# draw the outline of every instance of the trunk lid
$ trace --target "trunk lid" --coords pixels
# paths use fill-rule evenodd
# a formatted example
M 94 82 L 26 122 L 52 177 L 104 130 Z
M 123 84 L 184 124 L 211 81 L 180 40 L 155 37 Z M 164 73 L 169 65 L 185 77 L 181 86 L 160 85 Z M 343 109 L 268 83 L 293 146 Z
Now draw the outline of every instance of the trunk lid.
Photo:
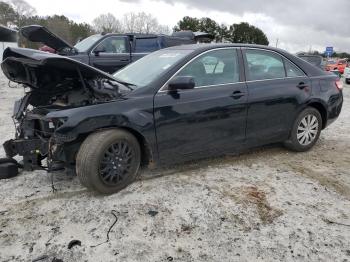
M 31 49 L 21 48 L 8 48 L 4 50 L 3 61 L 1 65 L 3 72 L 8 79 L 14 82 L 27 85 L 33 88 L 40 88 L 38 89 L 46 88 L 54 82 L 64 81 L 66 79 L 75 79 L 80 81 L 81 77 L 88 80 L 91 79 L 102 78 L 108 80 L 116 81 L 116 79 L 111 75 L 93 67 L 67 57 Z
M 21 28 L 20 30 L 20 34 L 31 42 L 42 43 L 54 49 L 59 52 L 61 52 L 65 50 L 74 50 L 74 47 L 61 38 L 56 35 L 43 26 L 37 25 L 29 25 L 31 26 L 26 26 Z

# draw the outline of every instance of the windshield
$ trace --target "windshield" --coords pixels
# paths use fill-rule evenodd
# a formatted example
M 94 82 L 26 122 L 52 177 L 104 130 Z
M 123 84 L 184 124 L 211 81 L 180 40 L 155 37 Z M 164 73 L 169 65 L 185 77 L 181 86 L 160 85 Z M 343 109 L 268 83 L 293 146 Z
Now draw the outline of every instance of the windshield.
M 80 52 L 85 52 L 95 43 L 104 36 L 97 34 L 88 37 L 77 43 L 74 47 Z
M 177 63 L 177 62 L 188 54 L 192 52 L 192 50 L 161 50 L 150 54 L 140 59 L 114 74 L 114 77 L 121 81 L 128 83 L 132 85 L 136 88 L 142 87 L 147 85 L 159 77 Z

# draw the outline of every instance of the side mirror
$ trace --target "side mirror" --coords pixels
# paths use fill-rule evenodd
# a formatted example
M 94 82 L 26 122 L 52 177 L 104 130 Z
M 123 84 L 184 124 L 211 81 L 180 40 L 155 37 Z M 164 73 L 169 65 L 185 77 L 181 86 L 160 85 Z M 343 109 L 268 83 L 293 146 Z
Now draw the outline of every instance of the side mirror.
M 195 82 L 193 77 L 191 76 L 175 76 L 168 84 L 168 91 L 172 92 L 173 91 L 189 89 L 193 89 L 195 86 Z
M 100 55 L 99 54 L 99 53 L 104 52 L 106 52 L 105 47 L 102 45 L 98 45 L 93 51 L 93 52 L 95 55 L 96 56 Z

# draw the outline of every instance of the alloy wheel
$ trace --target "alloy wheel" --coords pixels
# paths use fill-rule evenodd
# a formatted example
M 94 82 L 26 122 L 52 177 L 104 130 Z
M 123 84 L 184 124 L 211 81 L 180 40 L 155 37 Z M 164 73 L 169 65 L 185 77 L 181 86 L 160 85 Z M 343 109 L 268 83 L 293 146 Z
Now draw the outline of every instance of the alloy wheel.
M 302 119 L 299 123 L 297 131 L 297 139 L 300 144 L 304 146 L 306 146 L 313 142 L 318 134 L 319 124 L 318 120 L 316 116 L 311 114 L 309 114 L 302 118 Z
M 108 185 L 113 186 L 124 181 L 130 170 L 133 158 L 134 153 L 132 147 L 125 141 L 119 141 L 113 144 L 106 150 L 104 155 L 100 163 L 99 174 L 105 184 Z

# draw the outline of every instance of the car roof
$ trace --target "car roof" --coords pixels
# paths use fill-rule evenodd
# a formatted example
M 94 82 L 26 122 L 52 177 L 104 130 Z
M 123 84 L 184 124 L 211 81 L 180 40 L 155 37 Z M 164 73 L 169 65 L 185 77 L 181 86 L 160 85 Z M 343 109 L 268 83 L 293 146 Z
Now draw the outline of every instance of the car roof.
M 155 38 L 161 36 L 165 36 L 162 34 L 158 34 L 160 35 L 154 34 L 150 34 L 134 33 L 108 33 L 104 34 L 99 34 L 103 36 L 103 37 L 108 36 L 135 36 L 137 38 Z
M 275 50 L 282 50 L 280 49 L 279 49 L 264 45 L 251 44 L 233 43 L 202 43 L 198 44 L 193 44 L 177 46 L 170 47 L 169 49 L 190 49 L 194 50 L 203 49 L 210 49 L 224 47 L 244 47 L 257 48 L 261 48 Z

